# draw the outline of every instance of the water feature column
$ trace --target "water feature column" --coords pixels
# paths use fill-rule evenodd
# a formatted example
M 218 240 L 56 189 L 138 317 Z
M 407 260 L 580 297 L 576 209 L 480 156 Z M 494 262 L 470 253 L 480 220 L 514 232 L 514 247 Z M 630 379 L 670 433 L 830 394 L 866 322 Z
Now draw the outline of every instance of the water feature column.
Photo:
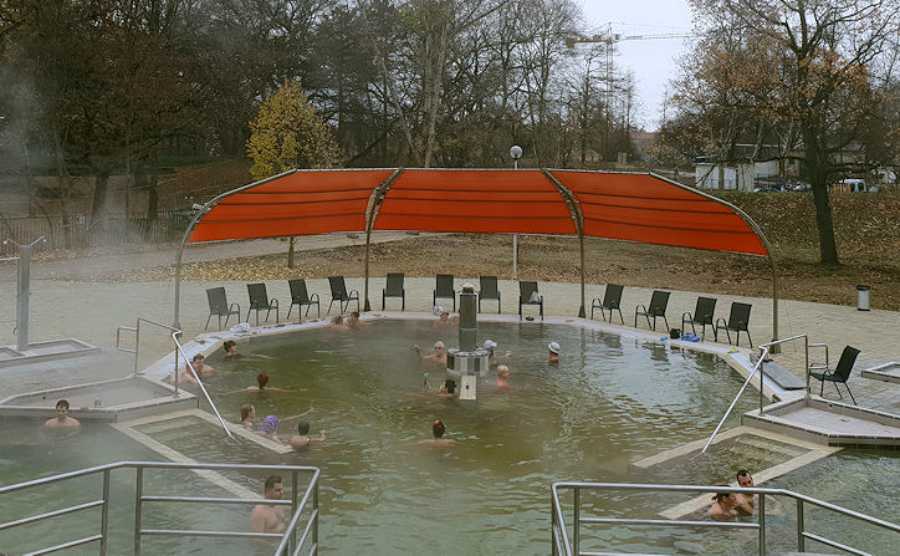
M 17 288 L 16 321 L 16 350 L 20 352 L 27 350 L 30 343 L 29 333 L 30 317 L 30 268 L 33 250 L 35 245 L 46 240 L 43 236 L 26 245 L 20 244 L 12 240 L 7 240 L 3 243 L 13 243 L 19 250 L 17 261 Z
M 460 317 L 459 330 L 459 348 L 448 350 L 447 368 L 448 374 L 460 377 L 460 387 L 459 398 L 466 400 L 475 400 L 477 395 L 477 380 L 479 376 L 485 376 L 489 369 L 489 352 L 477 345 L 477 296 L 473 285 L 465 283 L 459 296 Z

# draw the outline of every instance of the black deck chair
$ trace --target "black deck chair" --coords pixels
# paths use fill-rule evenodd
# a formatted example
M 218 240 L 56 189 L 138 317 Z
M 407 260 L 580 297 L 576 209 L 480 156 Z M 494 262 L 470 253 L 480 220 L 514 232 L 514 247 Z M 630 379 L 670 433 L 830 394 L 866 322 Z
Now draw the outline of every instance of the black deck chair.
M 714 329 L 715 340 L 718 341 L 718 334 L 720 329 L 725 329 L 729 344 L 731 342 L 730 331 L 736 331 L 736 345 L 739 345 L 740 332 L 746 332 L 751 349 L 753 347 L 752 340 L 748 329 L 749 325 L 749 321 L 752 305 L 738 302 L 733 302 L 730 310 L 729 317 L 727 322 L 721 318 L 717 319 Z
M 522 309 L 523 305 L 538 305 L 541 319 L 542 321 L 544 317 L 543 296 L 538 293 L 538 285 L 536 281 L 519 281 L 519 288 L 520 292 L 519 299 L 519 308 L 518 312 L 521 320 L 523 315 Z
M 825 382 L 831 382 L 834 386 L 842 400 L 843 398 L 837 384 L 843 383 L 849 394 L 854 405 L 858 405 L 847 382 L 860 352 L 860 350 L 850 346 L 846 346 L 843 351 L 835 369 L 830 369 L 828 365 L 827 348 L 824 344 L 810 344 L 810 347 L 826 347 L 826 362 L 824 366 L 818 365 L 811 365 L 809 375 L 821 382 L 820 396 L 823 396 Z M 813 372 L 813 369 L 819 369 L 823 372 Z
M 609 311 L 609 317 L 608 321 L 612 323 L 612 315 L 614 310 L 620 314 L 620 321 L 624 326 L 624 319 L 620 307 L 624 286 L 612 284 L 607 284 L 602 302 L 599 297 L 595 298 L 592 302 L 591 313 L 591 319 L 594 318 L 595 309 L 600 309 L 602 319 L 607 320 L 605 311 Z
M 384 310 L 386 298 L 391 297 L 401 297 L 401 310 L 405 311 L 405 292 L 404 283 L 405 277 L 403 273 L 388 273 L 386 277 L 386 286 L 383 290 L 382 303 L 382 310 Z
M 501 295 L 498 286 L 498 278 L 495 276 L 480 276 L 480 285 L 478 301 L 478 312 L 481 312 L 481 304 L 482 300 L 496 300 L 498 303 L 498 309 L 497 313 L 501 314 Z
M 267 312 L 265 320 L 267 323 L 272 309 L 276 310 L 276 323 L 279 323 L 279 307 L 278 300 L 274 298 L 269 299 L 267 294 L 266 285 L 262 283 L 247 284 L 250 305 L 247 314 L 246 321 L 249 322 L 250 311 L 256 310 L 256 325 L 259 326 L 259 311 L 266 310 Z
M 330 314 L 332 306 L 335 301 L 339 302 L 340 313 L 343 314 L 350 305 L 351 301 L 355 301 L 357 306 L 357 311 L 359 311 L 359 294 L 357 290 L 353 290 L 347 291 L 344 276 L 331 276 L 328 278 L 332 297 L 327 314 Z
M 433 306 L 437 306 L 437 299 L 453 299 L 453 311 L 456 312 L 456 295 L 454 289 L 454 275 L 438 274 L 436 277 L 436 286 L 433 292 Z
M 241 310 L 239 304 L 235 303 L 229 304 L 227 300 L 226 292 L 224 287 L 217 287 L 206 290 L 209 307 L 209 316 L 206 322 L 205 330 L 207 330 L 212 316 L 218 316 L 218 321 L 219 329 L 222 330 L 222 323 L 221 318 L 226 316 L 225 325 L 226 328 L 231 315 L 237 315 L 238 321 L 240 318 Z
M 304 305 L 307 305 L 306 316 L 308 316 L 309 311 L 314 304 L 317 308 L 317 318 L 321 318 L 320 311 L 320 304 L 319 295 L 315 293 L 310 296 L 304 279 L 292 279 L 288 281 L 291 297 L 291 304 L 286 318 L 289 320 L 292 309 L 294 305 L 298 305 L 298 322 L 302 321 L 302 310 Z
M 683 312 L 682 317 L 681 329 L 683 333 L 686 329 L 684 325 L 691 324 L 693 334 L 696 335 L 695 325 L 699 323 L 702 327 L 702 337 L 705 341 L 705 330 L 706 326 L 714 327 L 714 315 L 717 299 L 699 296 L 697 300 L 694 312 Z
M 638 305 L 635 309 L 634 326 L 637 327 L 638 316 L 644 316 L 647 321 L 648 327 L 655 331 L 657 318 L 663 318 L 668 332 L 669 328 L 666 316 L 666 310 L 670 295 L 670 292 L 653 290 L 649 307 L 642 305 Z M 651 324 L 650 318 L 653 319 Z

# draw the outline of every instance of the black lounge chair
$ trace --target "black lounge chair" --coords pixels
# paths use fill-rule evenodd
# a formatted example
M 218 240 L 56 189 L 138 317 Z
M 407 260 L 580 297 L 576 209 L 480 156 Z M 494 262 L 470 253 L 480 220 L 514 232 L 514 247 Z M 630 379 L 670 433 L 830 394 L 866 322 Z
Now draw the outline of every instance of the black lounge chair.
M 605 311 L 609 311 L 609 317 L 608 322 L 612 322 L 612 314 L 614 310 L 619 312 L 620 316 L 620 321 L 624 326 L 624 319 L 620 307 L 624 286 L 612 284 L 607 284 L 602 302 L 599 297 L 595 298 L 592 302 L 591 313 L 591 319 L 594 318 L 595 309 L 600 309 L 602 318 L 607 321 Z
M 332 276 L 328 278 L 331 292 L 331 301 L 327 313 L 330 314 L 331 309 L 335 301 L 339 302 L 340 313 L 343 314 L 350 305 L 351 301 L 355 301 L 357 306 L 357 311 L 359 311 L 359 294 L 357 290 L 353 290 L 347 291 L 344 276 Z
M 655 331 L 657 318 L 663 318 L 668 332 L 669 326 L 667 321 L 666 314 L 667 305 L 670 297 L 670 292 L 653 290 L 649 307 L 642 305 L 638 305 L 635 309 L 634 326 L 637 327 L 638 316 L 644 316 L 647 321 L 648 327 Z M 651 327 L 651 318 L 653 319 Z
M 438 274 L 436 277 L 436 286 L 433 292 L 433 306 L 437 306 L 437 299 L 452 299 L 453 303 L 453 311 L 456 312 L 456 295 L 454 289 L 454 275 Z
M 247 315 L 246 321 L 249 322 L 250 311 L 256 310 L 256 325 L 259 326 L 259 313 L 262 309 L 267 311 L 266 318 L 267 323 L 272 309 L 276 310 L 276 323 L 279 323 L 279 307 L 278 300 L 274 298 L 269 299 L 267 294 L 266 285 L 263 283 L 255 283 L 247 285 L 250 304 Z
M 705 330 L 706 326 L 714 327 L 714 315 L 717 299 L 699 296 L 697 300 L 694 312 L 684 312 L 682 315 L 681 329 L 682 333 L 686 331 L 685 324 L 691 324 L 693 334 L 696 335 L 695 325 L 699 323 L 702 327 L 702 337 L 705 341 Z
M 522 305 L 535 305 L 539 306 L 539 312 L 542 321 L 544 317 L 543 297 L 538 292 L 538 285 L 536 281 L 519 281 L 519 288 L 520 292 L 519 299 L 519 308 L 518 312 L 521 320 L 523 316 Z
M 235 303 L 229 304 L 227 301 L 227 295 L 224 287 L 217 287 L 206 290 L 209 308 L 209 316 L 206 322 L 205 330 L 207 330 L 212 316 L 218 316 L 218 321 L 219 329 L 222 330 L 222 323 L 221 318 L 226 316 L 225 325 L 226 328 L 231 315 L 237 315 L 238 320 L 240 320 L 241 310 L 239 304 Z
M 388 273 L 386 277 L 386 288 L 383 289 L 382 304 L 382 310 L 384 310 L 386 298 L 391 297 L 401 297 L 401 311 L 405 310 L 405 292 L 404 283 L 405 277 L 403 273 Z
M 714 329 L 715 340 L 718 341 L 718 334 L 720 329 L 725 329 L 729 344 L 731 343 L 730 331 L 736 331 L 736 345 L 739 345 L 740 332 L 746 332 L 751 349 L 753 347 L 752 340 L 748 330 L 750 314 L 752 308 L 751 304 L 737 302 L 733 302 L 730 310 L 729 317 L 727 322 L 721 318 L 717 319 Z
M 838 362 L 836 367 L 832 370 L 829 366 L 827 345 L 823 344 L 810 344 L 809 348 L 818 347 L 825 347 L 826 359 L 825 365 L 811 365 L 810 368 L 809 376 L 821 381 L 820 396 L 823 396 L 825 382 L 831 382 L 834 386 L 841 398 L 843 398 L 837 384 L 843 383 L 849 394 L 854 405 L 858 405 L 847 382 L 860 352 L 861 351 L 848 345 L 844 349 Z M 823 371 L 821 372 L 814 372 L 814 368 Z
M 498 309 L 497 313 L 501 314 L 501 295 L 498 286 L 498 278 L 495 276 L 480 276 L 480 287 L 478 301 L 478 312 L 481 312 L 481 304 L 482 300 L 496 300 L 498 303 Z
M 291 304 L 286 318 L 289 320 L 292 309 L 294 305 L 298 305 L 298 322 L 302 321 L 302 309 L 305 304 L 307 306 L 306 315 L 307 317 L 312 305 L 317 306 L 317 318 L 321 318 L 320 309 L 320 302 L 319 295 L 314 293 L 310 296 L 304 279 L 293 279 L 288 281 L 291 297 Z

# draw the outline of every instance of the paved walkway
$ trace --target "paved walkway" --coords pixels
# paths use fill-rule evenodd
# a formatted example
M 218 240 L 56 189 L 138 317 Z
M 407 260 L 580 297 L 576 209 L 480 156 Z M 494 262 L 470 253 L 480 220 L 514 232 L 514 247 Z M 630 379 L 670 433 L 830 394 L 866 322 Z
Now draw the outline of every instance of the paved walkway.
M 169 324 L 172 320 L 173 291 L 172 282 L 115 283 L 92 283 L 37 279 L 32 286 L 32 340 L 39 340 L 73 336 L 105 348 L 113 347 L 117 325 L 133 325 L 137 315 Z M 783 300 L 780 306 L 781 338 L 808 332 L 811 342 L 824 342 L 831 346 L 832 363 L 836 362 L 844 345 L 851 344 L 863 351 L 850 383 L 862 405 L 900 414 L 900 385 L 860 378 L 859 370 L 887 361 L 900 359 L 900 313 L 888 311 L 861 312 L 852 307 Z M 242 283 L 185 282 L 183 289 L 182 321 L 187 338 L 201 332 L 208 313 L 205 288 L 224 285 L 231 301 L 247 305 L 246 286 Z M 725 317 L 732 300 L 752 303 L 751 332 L 755 345 L 771 338 L 772 304 L 770 299 L 719 296 L 717 316 Z M 579 285 L 566 283 L 540 283 L 544 298 L 547 315 L 577 315 L 579 300 Z M 0 290 L 0 346 L 14 343 L 13 329 L 15 288 L 3 286 Z M 434 280 L 430 278 L 407 279 L 407 310 L 430 310 Z M 171 347 L 165 333 L 152 331 L 142 335 L 142 364 L 148 363 L 169 352 Z M 670 327 L 680 327 L 681 312 L 692 310 L 698 293 L 687 291 L 672 292 L 668 313 Z M 640 303 L 649 303 L 651 290 L 626 287 L 623 302 L 626 324 L 633 324 L 633 308 Z M 803 345 L 786 345 L 776 360 L 802 376 Z M 516 313 L 517 288 L 515 282 L 503 281 L 500 285 L 505 313 Z M 310 291 L 319 293 L 323 300 L 323 316 L 330 298 L 327 280 L 308 280 Z M 286 281 L 269 281 L 269 294 L 285 302 L 290 299 Z M 379 309 L 384 279 L 371 279 L 369 296 L 373 309 Z M 102 368 L 96 370 L 98 379 L 125 374 L 120 369 Z M 603 294 L 603 285 L 590 285 L 587 289 L 588 317 L 590 299 Z M 15 388 L 10 375 L 0 368 L 0 389 Z M 362 291 L 362 278 L 348 278 L 348 287 Z M 389 307 L 399 308 L 399 301 L 391 299 Z M 485 311 L 495 307 L 494 302 L 485 302 Z M 464 282 L 458 278 L 457 288 Z

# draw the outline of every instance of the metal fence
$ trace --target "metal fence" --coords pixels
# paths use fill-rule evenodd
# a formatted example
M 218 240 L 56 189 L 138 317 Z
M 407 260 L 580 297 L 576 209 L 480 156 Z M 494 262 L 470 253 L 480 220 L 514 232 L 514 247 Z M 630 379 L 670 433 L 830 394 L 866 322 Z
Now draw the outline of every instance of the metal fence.
M 36 556 L 88 545 L 97 545 L 99 556 L 107 556 L 109 548 L 109 517 L 111 509 L 110 496 L 110 476 L 112 471 L 119 469 L 135 469 L 135 505 L 133 539 L 133 553 L 138 556 L 142 553 L 142 541 L 144 536 L 161 536 L 227 538 L 256 538 L 280 541 L 273 555 L 298 554 L 303 550 L 312 555 L 317 554 L 319 521 L 318 494 L 320 470 L 314 467 L 287 465 L 258 465 L 179 463 L 140 461 L 124 461 L 65 473 L 12 485 L 0 487 L 0 496 L 20 496 L 24 491 L 50 484 L 63 482 L 80 477 L 101 475 L 100 499 L 68 506 L 0 524 L 0 531 L 11 529 L 96 508 L 100 509 L 99 530 L 83 537 L 28 552 L 27 556 Z M 291 475 L 290 500 L 169 496 L 148 495 L 144 491 L 144 473 L 146 469 L 168 470 L 172 469 L 221 471 L 284 472 Z M 161 502 L 197 504 L 291 506 L 291 519 L 286 530 L 280 533 L 267 533 L 244 531 L 221 531 L 144 528 L 143 511 L 146 504 Z M 301 539 L 297 539 L 298 526 L 304 514 L 306 523 Z M 301 473 L 310 477 L 307 486 L 302 489 L 298 480 Z
M 183 210 L 160 211 L 156 218 L 115 216 L 106 216 L 92 223 L 88 215 L 78 214 L 67 216 L 57 215 L 26 217 L 5 217 L 0 214 L 0 254 L 9 254 L 10 247 L 3 247 L 3 240 L 11 239 L 21 243 L 25 243 L 37 237 L 44 236 L 47 240 L 46 249 L 68 249 L 91 246 L 170 242 L 179 240 L 190 220 L 191 214 Z

